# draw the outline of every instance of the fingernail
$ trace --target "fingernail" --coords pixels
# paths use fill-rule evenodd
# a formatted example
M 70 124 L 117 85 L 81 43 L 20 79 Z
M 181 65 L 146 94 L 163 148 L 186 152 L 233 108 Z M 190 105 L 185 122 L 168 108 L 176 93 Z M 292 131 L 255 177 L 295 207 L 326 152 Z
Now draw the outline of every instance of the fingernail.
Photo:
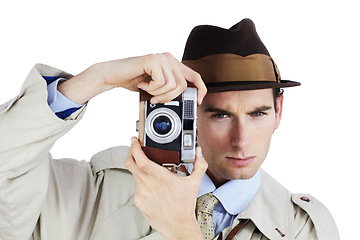
M 156 104 L 159 103 L 158 100 L 152 100 L 152 104 Z
M 136 138 L 137 137 L 132 137 L 131 140 L 131 144 L 133 144 L 135 142 Z

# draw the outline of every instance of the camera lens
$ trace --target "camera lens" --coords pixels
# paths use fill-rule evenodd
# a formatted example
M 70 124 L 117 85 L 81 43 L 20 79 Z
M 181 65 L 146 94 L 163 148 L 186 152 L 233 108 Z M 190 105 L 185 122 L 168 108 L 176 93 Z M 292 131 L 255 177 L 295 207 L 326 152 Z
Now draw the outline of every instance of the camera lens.
M 155 132 L 161 135 L 165 135 L 165 134 L 169 133 L 172 127 L 172 125 L 170 119 L 166 116 L 159 116 L 154 120 L 153 125 Z
M 162 107 L 163 108 L 158 108 L 154 110 L 149 113 L 145 120 L 145 132 L 150 139 L 155 142 L 161 144 L 165 144 L 170 143 L 176 139 L 180 135 L 182 126 L 181 121 L 177 113 L 172 110 L 168 108 Z

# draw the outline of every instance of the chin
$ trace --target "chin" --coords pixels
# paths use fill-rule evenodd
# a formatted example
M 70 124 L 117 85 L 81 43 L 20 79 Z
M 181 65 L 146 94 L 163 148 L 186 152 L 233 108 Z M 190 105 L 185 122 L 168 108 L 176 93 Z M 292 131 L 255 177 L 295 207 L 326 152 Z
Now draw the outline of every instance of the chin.
M 234 180 L 245 180 L 250 179 L 256 174 L 251 175 L 247 175 L 246 174 L 239 176 L 237 178 L 231 179 Z
M 237 180 L 241 179 L 242 180 L 246 180 L 251 178 L 256 174 L 257 170 L 255 169 L 241 169 L 240 172 L 235 172 L 237 173 L 229 174 L 231 175 L 229 179 L 230 180 Z

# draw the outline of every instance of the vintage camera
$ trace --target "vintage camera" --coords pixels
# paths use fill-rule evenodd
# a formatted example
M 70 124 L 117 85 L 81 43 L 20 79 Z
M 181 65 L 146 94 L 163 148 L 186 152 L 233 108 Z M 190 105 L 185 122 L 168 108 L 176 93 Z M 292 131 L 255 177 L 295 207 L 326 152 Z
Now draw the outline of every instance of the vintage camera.
M 193 163 L 195 158 L 196 136 L 197 95 L 197 89 L 189 87 L 179 96 L 168 103 L 151 104 L 149 100 L 151 96 L 144 92 L 140 92 L 140 117 L 137 128 L 139 132 L 139 139 L 146 155 L 152 160 L 168 168 L 177 167 L 182 164 Z

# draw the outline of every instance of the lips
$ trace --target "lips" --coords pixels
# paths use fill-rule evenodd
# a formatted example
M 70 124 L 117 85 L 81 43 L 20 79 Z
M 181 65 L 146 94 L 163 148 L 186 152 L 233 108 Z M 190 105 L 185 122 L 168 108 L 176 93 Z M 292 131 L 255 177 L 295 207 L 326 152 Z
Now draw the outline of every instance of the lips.
M 255 156 L 250 157 L 241 158 L 233 157 L 226 157 L 226 158 L 230 164 L 234 165 L 238 167 L 244 167 L 250 164 L 255 160 Z

